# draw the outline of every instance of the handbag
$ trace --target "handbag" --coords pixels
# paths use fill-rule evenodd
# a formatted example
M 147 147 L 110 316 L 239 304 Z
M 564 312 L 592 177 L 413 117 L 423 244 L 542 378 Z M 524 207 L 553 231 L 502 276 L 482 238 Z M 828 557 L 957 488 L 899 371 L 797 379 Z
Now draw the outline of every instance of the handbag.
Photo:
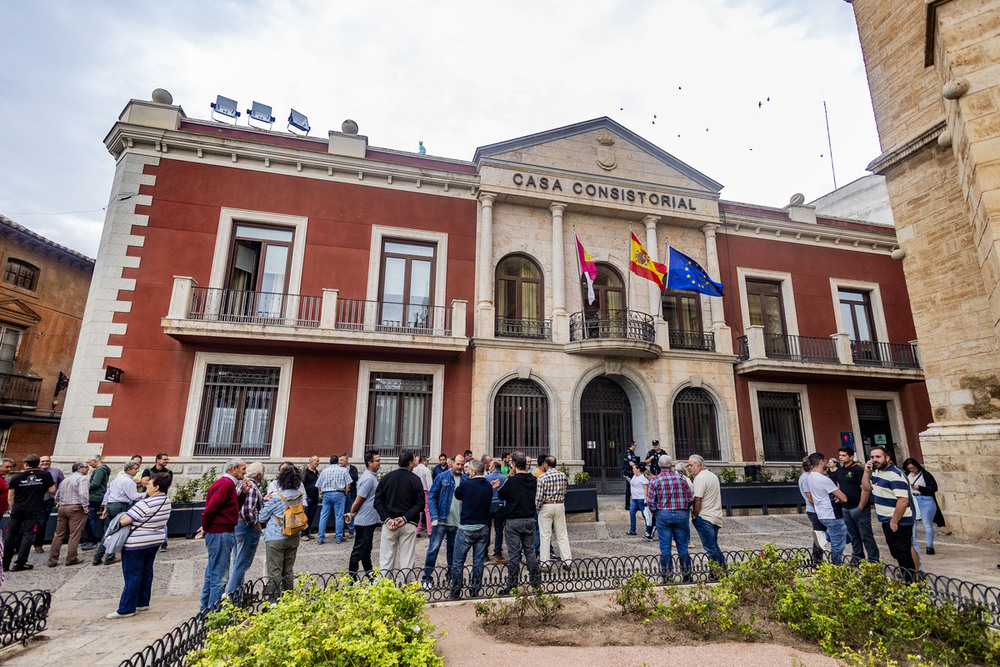
M 134 531 L 142 526 L 157 515 L 162 508 L 166 501 L 164 500 L 151 516 L 149 517 L 140 524 L 131 524 L 127 530 L 120 523 L 120 515 L 115 517 L 117 520 L 112 521 L 108 526 L 102 540 L 106 554 L 110 554 L 114 557 L 120 555 L 127 539 Z

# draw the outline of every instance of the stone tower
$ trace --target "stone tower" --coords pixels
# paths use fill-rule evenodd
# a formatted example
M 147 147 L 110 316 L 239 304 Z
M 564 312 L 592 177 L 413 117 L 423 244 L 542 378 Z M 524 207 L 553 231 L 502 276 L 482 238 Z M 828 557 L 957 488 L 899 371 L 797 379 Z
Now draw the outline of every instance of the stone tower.
M 1000 2 L 993 0 L 853 0 L 854 9 L 883 153 L 868 168 L 886 178 L 935 421 L 920 436 L 926 466 L 940 482 L 938 498 L 952 529 L 966 537 L 996 538 L 1000 511 Z

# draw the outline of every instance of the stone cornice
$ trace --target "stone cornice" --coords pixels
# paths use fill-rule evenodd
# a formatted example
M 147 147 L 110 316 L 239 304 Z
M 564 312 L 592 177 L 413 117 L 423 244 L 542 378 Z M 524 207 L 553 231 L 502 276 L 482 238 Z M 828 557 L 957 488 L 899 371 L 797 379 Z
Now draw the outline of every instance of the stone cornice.
M 893 228 L 886 228 L 885 232 L 877 232 L 820 224 L 803 223 L 792 220 L 753 214 L 749 212 L 729 210 L 723 207 L 720 211 L 720 217 L 723 223 L 722 233 L 750 236 L 757 236 L 765 239 L 825 246 L 848 250 L 855 250 L 888 254 L 899 245 Z
M 908 157 L 919 151 L 936 140 L 941 133 L 946 127 L 946 121 L 942 120 L 937 123 L 910 140 L 898 147 L 885 152 L 866 166 L 867 170 L 879 175 L 884 175 L 891 168 Z

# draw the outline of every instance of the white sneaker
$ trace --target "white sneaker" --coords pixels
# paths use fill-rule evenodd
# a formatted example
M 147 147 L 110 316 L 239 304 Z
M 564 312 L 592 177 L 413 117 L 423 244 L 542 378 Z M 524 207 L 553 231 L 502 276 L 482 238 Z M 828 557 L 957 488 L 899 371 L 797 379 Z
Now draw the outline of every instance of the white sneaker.
M 137 606 L 136 611 L 138 612 L 143 611 L 147 611 L 149 608 L 149 606 Z
M 107 619 L 114 619 L 121 618 L 130 617 L 135 615 L 135 613 L 119 614 L 118 612 L 114 612 L 107 615 L 106 616 Z

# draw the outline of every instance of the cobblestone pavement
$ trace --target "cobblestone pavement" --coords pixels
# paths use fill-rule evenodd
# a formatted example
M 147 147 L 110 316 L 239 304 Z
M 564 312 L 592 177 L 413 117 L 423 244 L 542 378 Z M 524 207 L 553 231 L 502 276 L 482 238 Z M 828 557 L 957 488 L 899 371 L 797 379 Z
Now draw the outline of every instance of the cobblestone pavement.
M 3 590 L 52 589 L 53 599 L 47 630 L 25 647 L 15 646 L 0 651 L 0 663 L 7 665 L 115 665 L 196 613 L 207 556 L 202 541 L 172 539 L 168 550 L 157 555 L 151 609 L 128 619 L 108 620 L 103 617 L 116 609 L 122 586 L 121 566 L 96 566 L 89 565 L 45 567 L 46 556 L 32 552 L 30 562 L 37 568 L 33 571 L 8 573 Z M 619 507 L 617 498 L 602 497 L 600 522 L 593 522 L 593 514 L 570 516 L 569 533 L 574 558 L 658 554 L 658 543 L 627 535 L 628 513 Z M 769 516 L 737 516 L 727 519 L 718 539 L 723 550 L 754 549 L 769 541 L 781 547 L 810 547 L 812 539 L 807 517 L 796 514 L 773 514 Z M 1000 587 L 1000 545 L 970 543 L 939 532 L 935 545 L 937 555 L 924 557 L 924 571 Z M 352 541 L 336 545 L 331 537 L 324 546 L 304 541 L 297 556 L 296 572 L 330 572 L 346 567 Z M 263 576 L 263 543 L 247 578 Z M 417 564 L 422 564 L 427 545 L 427 537 L 418 540 Z M 692 530 L 692 552 L 702 551 L 696 533 Z M 879 544 L 884 546 L 879 529 L 875 531 Z M 375 548 L 377 564 L 378 539 L 376 535 Z M 443 548 L 438 563 L 444 563 Z M 922 543 L 922 529 L 917 531 Z

